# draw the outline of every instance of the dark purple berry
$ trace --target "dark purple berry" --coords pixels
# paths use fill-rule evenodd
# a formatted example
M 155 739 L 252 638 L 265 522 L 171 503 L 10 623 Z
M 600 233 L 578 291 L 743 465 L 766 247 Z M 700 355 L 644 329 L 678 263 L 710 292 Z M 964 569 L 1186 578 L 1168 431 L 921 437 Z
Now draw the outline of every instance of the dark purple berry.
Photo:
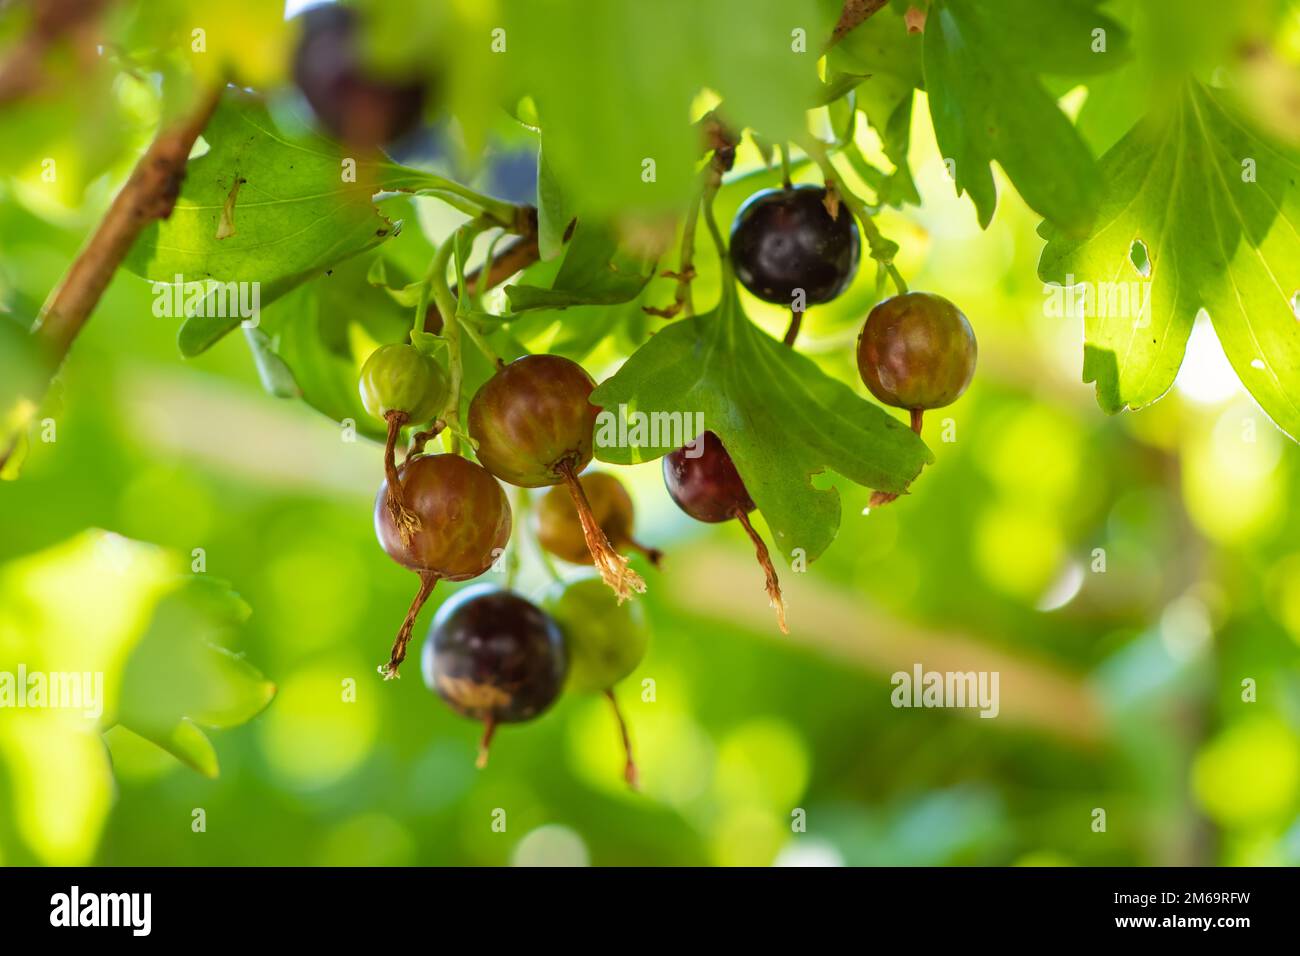
M 460 591 L 440 607 L 422 653 L 422 671 L 426 685 L 461 715 L 485 724 L 478 765 L 483 766 L 497 724 L 532 720 L 550 707 L 562 692 L 569 661 L 562 632 L 550 615 L 519 595 L 487 585 L 477 585 Z
M 731 232 L 730 255 L 738 279 L 750 292 L 764 301 L 789 306 L 795 302 L 796 290 L 803 289 L 806 305 L 828 302 L 842 293 L 854 278 L 860 257 L 859 230 L 847 208 L 839 203 L 835 219 L 826 209 L 826 189 L 806 184 L 787 189 L 764 190 L 750 197 L 738 212 Z

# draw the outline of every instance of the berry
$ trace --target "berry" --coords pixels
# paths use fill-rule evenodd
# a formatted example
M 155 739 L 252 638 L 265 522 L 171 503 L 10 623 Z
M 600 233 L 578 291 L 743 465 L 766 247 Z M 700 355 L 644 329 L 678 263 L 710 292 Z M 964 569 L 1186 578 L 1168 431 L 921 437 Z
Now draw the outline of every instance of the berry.
M 779 582 L 766 545 L 749 520 L 748 514 L 756 508 L 730 456 L 716 434 L 706 431 L 693 442 L 665 456 L 663 470 L 665 484 L 671 498 L 685 513 L 702 522 L 717 523 L 734 518 L 739 521 L 754 544 L 757 558 L 765 573 L 765 585 L 771 606 L 775 609 L 780 629 L 787 634 L 784 604 Z
M 549 355 L 527 355 L 503 367 L 477 391 L 470 405 L 468 423 L 470 435 L 478 442 L 477 455 L 485 467 L 499 478 L 517 486 L 529 488 L 553 485 L 563 482 L 565 470 L 578 473 L 592 460 L 595 422 L 600 409 L 587 401 L 595 383 L 582 367 L 564 357 Z
M 620 604 L 597 577 L 583 577 L 569 582 L 556 584 L 544 596 L 542 606 L 560 625 L 565 635 L 569 658 L 568 687 L 579 692 L 602 692 L 612 687 L 635 670 L 645 655 L 649 637 L 644 615 L 640 605 L 630 602 Z
M 619 728 L 625 755 L 624 779 L 634 789 L 637 785 L 637 771 L 629 732 L 613 690 L 615 684 L 633 672 L 645 656 L 649 635 L 640 605 L 619 603 L 600 580 L 592 576 L 554 585 L 544 597 L 542 606 L 558 623 L 564 635 L 569 661 L 568 688 L 581 692 L 602 692 L 609 700 Z
M 664 478 L 670 497 L 686 513 L 698 521 L 715 523 L 737 518 L 737 512 L 748 514 L 755 506 L 729 455 L 716 434 L 706 431 L 693 443 L 671 453 L 664 458 Z
M 477 765 L 484 766 L 496 724 L 528 721 L 540 715 L 557 699 L 564 684 L 568 663 L 564 639 L 557 623 L 547 613 L 517 594 L 484 584 L 462 590 L 439 607 L 422 654 L 422 672 L 426 685 L 463 716 L 481 721 L 485 726 Z
M 730 238 L 730 255 L 738 279 L 754 296 L 771 303 L 791 306 L 797 289 L 803 289 L 807 305 L 828 302 L 846 290 L 856 273 L 860 256 L 860 234 L 851 214 L 842 205 L 833 219 L 826 206 L 827 191 L 821 187 L 805 184 L 786 189 L 768 189 L 751 196 L 737 213 Z
M 977 342 L 967 318 L 953 303 L 937 295 L 913 292 L 902 294 L 886 300 L 873 308 L 864 325 L 857 344 L 857 361 L 861 377 L 872 393 L 885 404 L 918 412 L 951 404 L 965 391 L 975 373 Z
M 441 409 L 447 393 L 447 383 L 440 365 L 410 344 L 393 344 L 379 347 L 368 357 L 360 372 L 359 389 L 362 403 L 368 413 L 388 423 L 384 459 L 387 482 L 386 507 L 403 540 L 407 540 L 420 529 L 419 518 L 406 506 L 396 474 L 395 453 L 401 428 L 408 423 L 431 420 Z
M 948 406 L 965 392 L 974 374 L 978 347 L 968 319 L 953 303 L 935 294 L 911 292 L 891 297 L 873 308 L 864 324 L 857 343 L 857 363 L 861 377 L 875 397 L 886 404 L 910 410 L 912 430 L 921 434 L 924 410 Z M 869 500 L 872 507 L 886 504 L 898 498 L 896 493 L 876 491 Z
M 418 456 L 407 461 L 397 472 L 404 499 L 419 520 L 420 528 L 408 538 L 401 534 L 388 506 L 388 481 L 383 482 L 376 499 L 374 522 L 380 544 L 393 560 L 420 574 L 421 586 L 392 647 L 389 662 L 380 668 L 386 679 L 397 677 L 418 613 L 439 580 L 460 581 L 472 578 L 488 570 L 509 541 L 512 515 L 503 488 L 484 468 L 454 454 Z
M 490 472 L 508 483 L 527 488 L 565 484 L 573 500 L 592 559 L 604 580 L 623 600 L 631 590 L 644 591 L 644 581 L 627 566 L 627 559 L 616 552 L 595 518 L 577 475 L 592 459 L 596 418 L 600 410 L 588 401 L 595 384 L 582 367 L 563 357 L 550 355 L 527 355 L 503 367 L 479 389 L 469 405 L 468 431 L 477 444 L 477 457 Z
M 424 83 L 412 78 L 397 79 L 373 74 L 362 60 L 359 39 L 360 21 L 354 9 L 335 3 L 310 8 L 302 14 L 302 32 L 294 63 L 295 81 L 323 126 L 334 137 L 348 144 L 365 148 L 381 146 L 414 129 L 421 119 L 426 93 Z
M 634 510 L 632 499 L 620 481 L 607 472 L 588 472 L 579 478 L 595 520 L 614 548 L 620 551 L 631 549 L 643 554 L 657 567 L 663 553 L 637 542 L 633 536 Z M 592 564 L 593 560 L 587 547 L 583 527 L 574 503 L 565 490 L 556 487 L 547 491 L 539 500 L 536 515 L 536 535 L 541 546 L 561 559 L 577 564 Z
M 370 355 L 362 367 L 359 380 L 359 390 L 363 406 L 369 414 L 386 421 L 392 413 L 404 415 L 406 423 L 431 421 L 441 411 L 447 396 L 447 380 L 438 363 L 411 344 L 391 344 L 381 346 Z

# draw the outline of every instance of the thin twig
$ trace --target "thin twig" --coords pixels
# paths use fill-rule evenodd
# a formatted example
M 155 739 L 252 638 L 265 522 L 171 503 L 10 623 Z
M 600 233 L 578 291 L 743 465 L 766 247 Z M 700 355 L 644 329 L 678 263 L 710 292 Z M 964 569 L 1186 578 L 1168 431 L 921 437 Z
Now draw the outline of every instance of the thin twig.
M 808 138 L 800 142 L 805 151 L 821 169 L 826 185 L 828 195 L 847 206 L 866 236 L 871 256 L 883 265 L 900 295 L 908 292 L 908 286 L 892 260 L 892 253 L 897 251 L 897 246 L 885 238 L 875 223 L 864 201 L 849 189 L 836 169 L 823 144 L 819 140 Z
M 34 0 L 31 29 L 10 48 L 4 62 L 0 64 L 0 105 L 8 105 L 38 91 L 48 80 L 44 64 L 47 54 L 63 40 L 68 39 L 83 69 L 91 68 L 97 56 L 96 47 L 99 41 L 99 19 L 109 0 Z
M 215 110 L 221 94 L 220 89 L 208 92 L 190 114 L 180 123 L 163 129 L 140 160 L 106 212 L 105 216 L 43 307 L 32 334 L 50 357 L 50 376 L 57 372 L 72 344 L 139 235 L 152 222 L 169 218 L 179 195 L 190 151 Z M 17 436 L 4 436 L 10 442 L 0 455 L 0 469 L 16 447 Z M 30 396 L 34 408 L 44 395 Z
M 465 275 L 465 282 L 475 295 L 480 295 L 487 290 L 495 287 L 539 260 L 540 255 L 535 228 L 535 210 L 532 219 L 534 226 L 531 234 L 523 235 L 505 248 L 489 262 Z M 430 332 L 441 332 L 444 323 L 443 318 L 435 303 L 426 301 L 423 329 Z M 453 298 L 459 298 L 459 289 L 455 286 L 450 288 Z
M 888 0 L 845 0 L 840 17 L 832 33 L 831 39 L 827 45 L 828 49 L 836 44 L 850 32 L 868 19 L 882 8 L 887 5 Z
M 681 312 L 688 318 L 694 314 L 693 300 L 691 290 L 692 283 L 696 276 L 696 271 L 693 264 L 696 229 L 700 212 L 700 206 L 703 193 L 707 186 L 703 186 L 692 195 L 683 223 L 679 263 L 679 268 L 676 272 L 666 271 L 661 274 L 663 277 L 677 279 L 673 304 L 665 308 L 642 306 L 643 310 L 648 314 L 667 319 L 671 319 Z

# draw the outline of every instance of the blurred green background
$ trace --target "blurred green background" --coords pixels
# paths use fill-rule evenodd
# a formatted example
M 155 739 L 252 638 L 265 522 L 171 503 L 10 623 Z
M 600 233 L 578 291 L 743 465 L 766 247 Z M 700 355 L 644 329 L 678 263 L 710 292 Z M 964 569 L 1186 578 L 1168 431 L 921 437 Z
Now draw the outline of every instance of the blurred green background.
M 1176 389 L 1150 410 L 1106 418 L 1081 380 L 1081 321 L 1046 315 L 1035 217 L 1003 180 L 994 225 L 981 233 L 968 199 L 954 197 L 922 101 L 915 114 L 911 155 L 923 205 L 880 217 L 910 284 L 954 299 L 976 327 L 981 357 L 975 384 L 955 406 L 927 416 L 925 437 L 938 457 L 905 499 L 866 514 L 867 491 L 840 481 L 843 526 L 832 549 L 802 574 L 781 566 L 792 633 L 776 632 L 750 545 L 737 525 L 694 525 L 666 498 L 657 463 L 619 471 L 637 499 L 639 537 L 668 554 L 661 573 L 645 567 L 652 650 L 618 692 L 635 741 L 643 792 L 624 788 L 617 730 L 602 698 L 568 695 L 535 723 L 502 728 L 485 771 L 474 769 L 478 727 L 451 714 L 408 665 L 406 680 L 384 684 L 376 674 L 416 583 L 377 548 L 371 522 L 381 452 L 300 403 L 268 397 L 239 334 L 187 363 L 175 351 L 176 320 L 154 317 L 149 283 L 120 273 L 74 348 L 47 409 L 56 440 L 43 442 L 39 420 L 19 480 L 0 483 L 0 669 L 104 669 L 113 706 L 100 724 L 60 712 L 0 710 L 0 864 L 1063 864 L 1300 864 L 1300 521 L 1289 505 L 1300 491 L 1300 454 L 1244 394 L 1209 329 L 1197 327 Z M 0 310 L 29 315 L 60 277 L 127 167 L 120 165 L 83 195 L 62 195 L 33 175 L 0 177 Z M 1001 714 L 892 708 L 890 675 L 920 662 L 927 670 L 995 670 L 1001 674 Z M 846 296 L 809 314 L 799 346 L 860 390 L 851 347 L 876 290 L 867 267 Z M 385 211 L 438 238 L 457 220 L 430 200 L 389 199 Z M 537 595 L 548 579 L 517 529 L 522 593 Z M 626 351 L 610 339 L 584 363 L 598 380 L 611 374 Z M 724 224 L 759 180 L 724 188 L 717 209 Z M 747 298 L 748 312 L 778 335 L 786 315 Z M 417 649 L 436 605 L 454 591 L 441 585 L 419 621 Z M 661 281 L 646 295 L 668 302 L 673 284 Z M 759 163 L 747 144 L 737 169 Z M 717 276 L 706 247 L 698 268 Z

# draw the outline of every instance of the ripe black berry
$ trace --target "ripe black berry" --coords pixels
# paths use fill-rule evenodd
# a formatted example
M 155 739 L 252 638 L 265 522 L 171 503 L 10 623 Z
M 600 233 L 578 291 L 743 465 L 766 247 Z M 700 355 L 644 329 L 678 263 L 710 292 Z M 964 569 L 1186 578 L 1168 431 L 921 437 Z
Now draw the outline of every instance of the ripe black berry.
M 764 301 L 791 306 L 797 289 L 803 289 L 806 305 L 828 302 L 843 292 L 854 278 L 860 256 L 860 232 L 849 211 L 840 204 L 833 219 L 826 206 L 826 189 L 806 184 L 786 189 L 765 190 L 750 197 L 737 213 L 730 238 L 730 254 L 738 280 L 753 294 Z
M 783 599 L 778 579 L 766 545 L 747 517 L 755 506 L 730 456 L 716 434 L 706 431 L 692 443 L 665 456 L 663 470 L 665 483 L 670 496 L 685 513 L 702 522 L 715 523 L 734 518 L 740 522 L 754 544 L 758 561 L 765 571 L 767 592 L 782 632 L 788 633 Z
M 394 643 L 388 663 L 379 668 L 387 680 L 397 676 L 418 614 L 438 580 L 459 581 L 472 578 L 488 570 L 507 544 L 511 528 L 511 514 L 508 501 L 498 482 L 482 467 L 454 454 L 420 456 L 407 461 L 398 471 L 404 501 L 419 520 L 419 529 L 407 537 L 401 533 L 388 506 L 388 481 L 382 485 L 376 499 L 374 517 L 376 534 L 382 547 L 396 562 L 420 574 L 421 585 Z
M 367 69 L 359 48 L 359 17 L 354 9 L 333 3 L 310 8 L 302 14 L 302 32 L 294 63 L 295 81 L 325 129 L 338 140 L 357 147 L 376 147 L 387 143 L 416 128 L 422 115 L 426 92 L 424 83 L 410 78 L 399 80 L 376 75 Z
M 596 418 L 600 410 L 588 401 L 595 383 L 579 365 L 558 355 L 527 355 L 502 368 L 478 390 L 470 404 L 468 419 L 469 434 L 477 443 L 477 457 L 490 472 L 509 483 L 527 488 L 566 484 L 582 526 L 586 545 L 603 579 L 623 600 L 631 590 L 644 591 L 644 582 L 613 547 L 594 515 L 577 475 L 592 459 Z
M 482 584 L 458 592 L 438 610 L 422 654 L 422 673 L 426 684 L 461 715 L 485 723 L 478 761 L 480 768 L 486 764 L 489 747 L 497 724 L 530 721 L 549 708 L 561 692 L 569 665 L 561 629 L 549 615 L 519 595 Z
M 605 472 L 588 472 L 579 478 L 595 520 L 614 548 L 620 552 L 629 549 L 642 553 L 657 567 L 663 553 L 634 539 L 634 509 L 632 500 L 623 484 L 614 476 Z M 536 530 L 538 541 L 547 551 L 568 562 L 591 565 L 593 561 L 577 509 L 567 491 L 555 486 L 539 499 L 536 515 Z

